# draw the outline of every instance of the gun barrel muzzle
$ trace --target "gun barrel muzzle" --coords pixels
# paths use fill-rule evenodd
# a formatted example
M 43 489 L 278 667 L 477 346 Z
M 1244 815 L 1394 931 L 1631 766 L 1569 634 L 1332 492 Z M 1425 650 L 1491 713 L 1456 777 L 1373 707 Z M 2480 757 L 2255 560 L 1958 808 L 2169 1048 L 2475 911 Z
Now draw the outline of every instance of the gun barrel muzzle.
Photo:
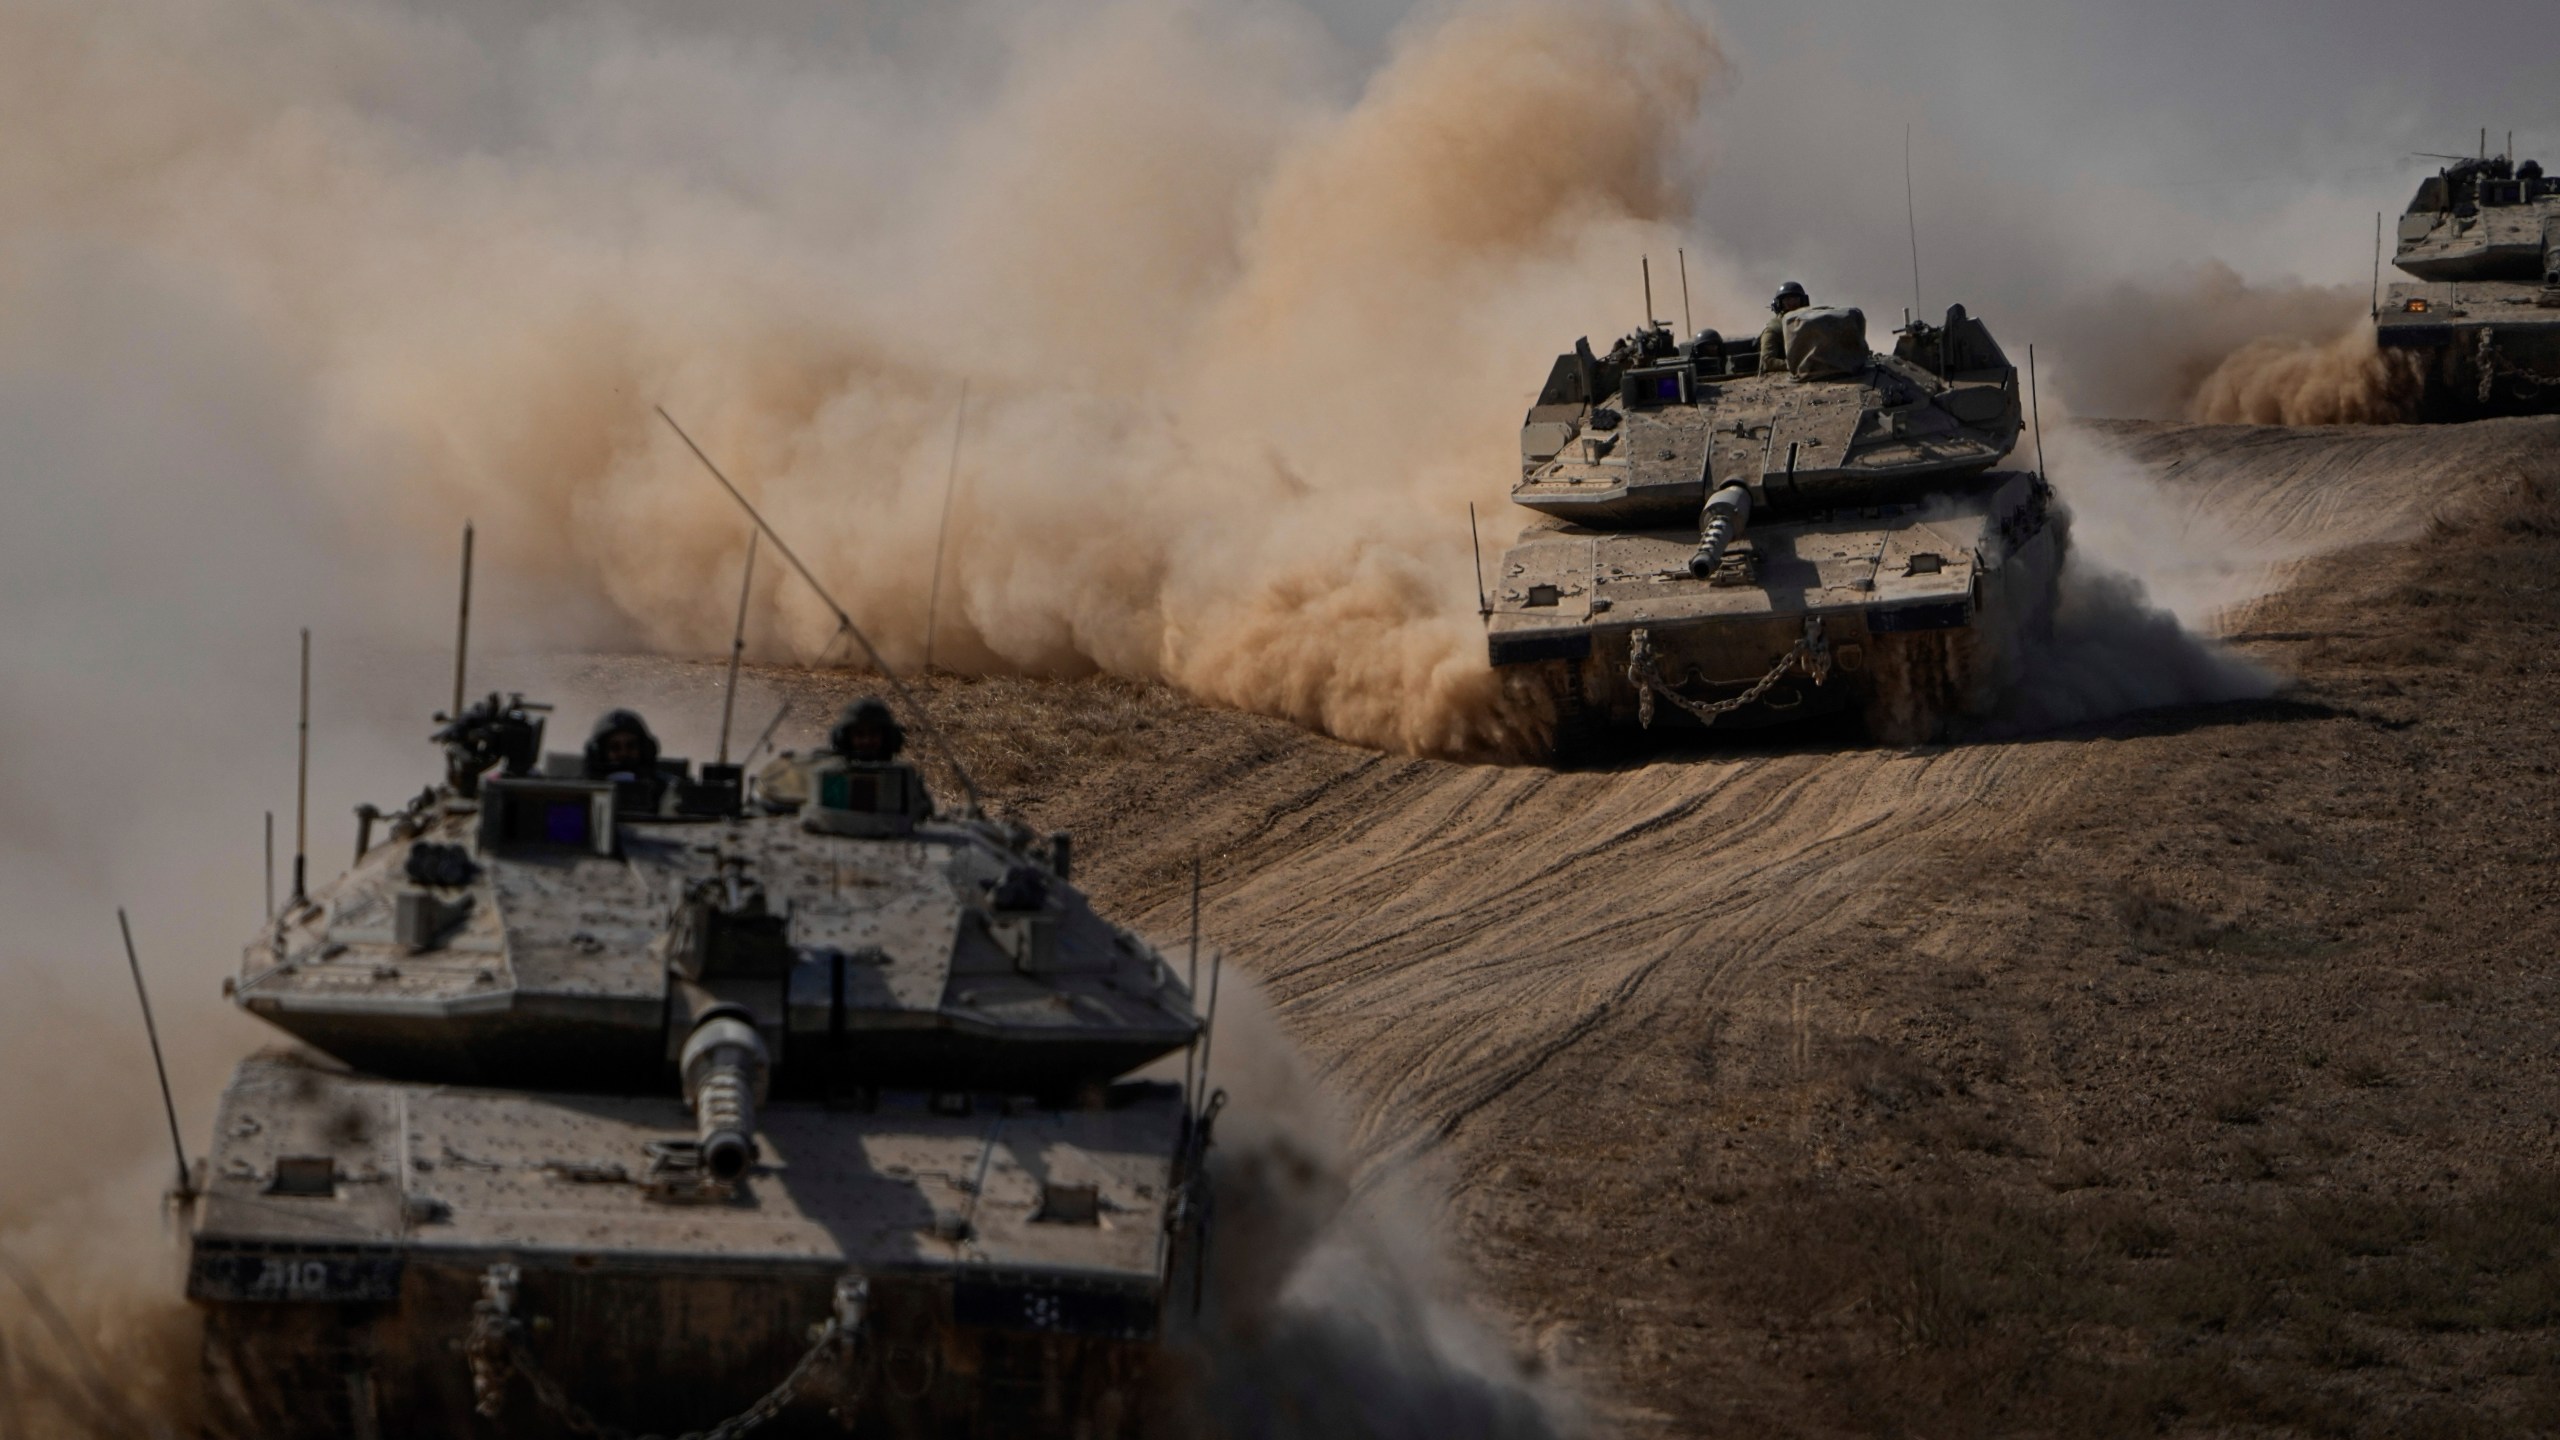
M 1729 484 L 1716 491 L 1706 504 L 1698 549 L 1689 560 L 1688 569 L 1693 576 L 1703 579 L 1712 576 L 1721 563 L 1724 552 L 1747 525 L 1751 508 L 1750 492 L 1741 484 Z
M 688 1104 L 694 1109 L 702 1163 L 707 1174 L 725 1184 L 743 1176 L 756 1158 L 756 1110 L 768 1090 L 770 1055 L 755 1028 L 737 1014 L 723 1012 L 706 1019 L 693 1030 L 682 1051 L 681 1067 Z

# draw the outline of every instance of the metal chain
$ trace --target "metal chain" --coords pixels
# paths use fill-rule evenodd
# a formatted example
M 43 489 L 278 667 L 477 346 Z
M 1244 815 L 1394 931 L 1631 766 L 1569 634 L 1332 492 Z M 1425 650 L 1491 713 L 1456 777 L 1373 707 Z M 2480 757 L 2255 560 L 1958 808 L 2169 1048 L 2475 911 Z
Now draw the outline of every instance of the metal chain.
M 2475 361 L 2479 375 L 2478 400 L 2483 405 L 2493 402 L 2495 382 L 2500 375 L 2519 377 L 2527 382 L 2527 388 L 2560 387 L 2560 373 L 2545 373 L 2513 360 L 2494 345 L 2495 327 L 2486 327 L 2480 333 Z
M 539 1403 L 573 1433 L 599 1440 L 670 1440 L 659 1435 L 630 1432 L 602 1422 L 571 1398 L 563 1385 L 543 1371 L 522 1340 L 524 1325 L 511 1314 L 514 1281 L 513 1266 L 499 1266 L 489 1275 L 465 1345 L 480 1414 L 495 1420 L 500 1413 L 507 1374 L 521 1375 Z M 857 1281 L 839 1285 L 837 1313 L 815 1329 L 814 1343 L 778 1384 L 740 1413 L 706 1429 L 686 1433 L 672 1440 L 740 1440 L 779 1416 L 822 1363 L 854 1344 L 867 1298 L 867 1286 Z
M 1649 629 L 1639 627 L 1632 632 L 1627 678 L 1638 690 L 1640 727 L 1651 728 L 1656 694 L 1709 726 L 1722 716 L 1756 702 L 1790 670 L 1800 664 L 1817 685 L 1826 681 L 1831 664 L 1820 617 L 1808 617 L 1804 633 L 1767 673 L 1741 693 L 1725 701 L 1697 702 L 1677 692 L 1660 672 L 1651 647 Z

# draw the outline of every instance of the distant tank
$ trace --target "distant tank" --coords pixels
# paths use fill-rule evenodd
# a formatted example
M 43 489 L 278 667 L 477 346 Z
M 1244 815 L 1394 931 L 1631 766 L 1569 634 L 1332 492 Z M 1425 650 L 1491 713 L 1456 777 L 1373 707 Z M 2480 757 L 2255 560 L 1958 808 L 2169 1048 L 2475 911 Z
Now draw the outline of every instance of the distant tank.
M 1148 943 L 1097 915 L 1071 881 L 1069 840 L 936 810 L 919 772 L 869 730 L 815 755 L 785 755 L 748 787 L 738 767 L 657 758 L 654 743 L 544 757 L 542 707 L 493 695 L 441 731 L 449 774 L 392 816 L 369 815 L 352 870 L 291 903 L 249 946 L 230 997 L 313 1050 L 250 1059 L 229 1082 L 191 1212 L 187 1294 L 204 1311 L 206 1372 L 235 1433 L 277 1437 L 747 1431 L 1112 1436 L 1147 1432 L 1149 1375 L 1201 1240 L 1201 1164 L 1216 1103 L 1194 1105 L 1181 1086 L 1123 1078 L 1201 1035 L 1186 983 Z
M 1955 306 L 1941 325 L 1909 324 L 1890 355 L 1872 353 L 1857 309 L 1802 309 L 1784 316 L 1784 365 L 1761 374 L 1761 346 L 1704 330 L 1684 343 L 1653 322 L 1597 357 L 1585 340 L 1557 360 L 1525 421 L 1515 502 L 1543 515 L 1503 557 L 1486 609 L 1491 663 L 1552 699 L 1558 757 L 1573 758 L 1613 735 L 1642 729 L 1769 726 L 1856 708 L 1879 740 L 1919 744 L 1992 704 L 2014 658 L 2017 631 L 2046 623 L 2064 544 L 2061 515 L 2039 475 L 1996 469 L 2021 434 L 2020 378 L 1984 325 Z
M 2560 177 L 2545 176 L 2541 164 L 2499 156 L 2461 160 L 2423 181 L 2398 223 L 2394 264 L 2417 281 L 2392 284 L 2376 316 L 2378 344 L 2416 360 L 2425 386 L 2418 400 L 2421 419 L 2442 420 L 2560 412 Z

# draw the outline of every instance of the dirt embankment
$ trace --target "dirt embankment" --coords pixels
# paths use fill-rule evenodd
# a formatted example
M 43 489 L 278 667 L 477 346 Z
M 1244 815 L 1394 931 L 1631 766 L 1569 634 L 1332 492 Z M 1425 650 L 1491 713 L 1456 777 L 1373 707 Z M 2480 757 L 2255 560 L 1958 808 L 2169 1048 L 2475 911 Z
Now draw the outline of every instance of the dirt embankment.
M 2560 1215 L 2560 984 L 2555 983 L 2553 708 L 2560 705 L 2560 424 L 2514 423 L 2447 432 L 2120 427 L 2109 435 L 2198 515 L 2256 540 L 2290 583 L 2232 618 L 2242 647 L 2293 678 L 2279 699 L 2147 716 L 2011 743 L 1905 753 L 1858 749 L 1689 754 L 1588 774 L 1391 759 L 1120 683 L 953 682 L 936 688 L 989 783 L 1038 824 L 1072 827 L 1102 900 L 1172 934 L 1192 853 L 1207 857 L 1210 933 L 1263 980 L 1380 1163 L 1427 1158 L 1451 1184 L 1446 1224 L 1531 1351 L 1581 1372 L 1599 1410 L 1630 1433 L 2226 1432 L 2268 1426 L 2338 1434 L 2494 1433 L 2560 1424 L 2560 1270 L 2549 1241 Z

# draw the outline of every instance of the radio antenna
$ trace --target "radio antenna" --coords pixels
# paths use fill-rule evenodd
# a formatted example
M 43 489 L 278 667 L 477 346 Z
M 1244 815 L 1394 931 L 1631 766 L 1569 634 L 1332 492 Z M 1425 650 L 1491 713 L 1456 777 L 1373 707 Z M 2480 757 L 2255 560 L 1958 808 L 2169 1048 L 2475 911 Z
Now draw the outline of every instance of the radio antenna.
M 270 920 L 274 918 L 276 911 L 274 891 L 275 881 L 274 814 L 270 809 L 264 813 L 264 900 L 266 917 Z
M 462 550 L 460 594 L 452 696 L 451 717 L 458 721 L 462 715 L 466 691 L 466 672 L 473 570 L 474 526 L 466 520 Z
M 157 1073 L 177 1166 L 177 1195 L 182 1199 L 191 1199 L 194 1195 L 187 1158 L 174 1108 L 174 1100 L 157 1034 L 126 911 L 119 906 L 117 917 Z
M 1193 1001 L 1197 1001 L 1198 968 L 1200 937 L 1201 867 L 1199 854 L 1195 850 L 1191 870 L 1187 992 Z M 1184 1091 L 1187 1110 L 1192 1096 L 1195 1063 L 1199 1057 L 1197 1045 L 1186 1049 Z
M 1475 567 L 1475 582 L 1480 618 L 1490 616 L 1490 608 L 1481 574 L 1481 547 L 1475 507 L 1471 501 L 1468 507 L 1470 521 L 1471 553 Z
M 727 674 L 717 752 L 716 764 L 727 765 L 732 722 L 747 622 L 756 552 L 761 539 L 761 531 L 750 530 L 750 542 L 742 571 L 740 595 Z
M 307 807 L 310 713 L 310 630 L 306 627 L 300 631 L 300 672 L 297 753 L 296 832 L 290 904 L 296 907 L 306 905 Z
M 1694 334 L 1694 325 L 1690 305 L 1690 294 L 1685 265 L 1685 246 L 1677 250 L 1683 304 L 1684 332 Z
M 953 438 L 929 588 L 928 611 L 922 666 L 924 672 L 930 674 L 938 621 L 938 595 L 947 539 L 947 533 L 955 494 L 963 425 L 969 383 L 964 376 L 955 413 Z
M 2382 212 L 2377 212 L 2373 259 L 2373 272 L 2370 317 L 2378 321 L 2379 309 L 2379 271 L 2383 232 L 2384 216 Z
M 1912 126 L 1906 122 L 1904 154 L 1906 190 L 1906 214 L 1914 287 L 1914 302 L 1913 313 L 1915 317 L 1926 314 L 1923 302 L 1916 232 L 1916 201 L 1913 182 L 1912 153 Z
M 2037 476 L 2040 481 L 2046 478 L 2045 460 L 2041 442 L 2040 407 L 2038 399 L 2034 345 L 2030 344 L 2028 348 L 2031 413 L 2038 461 Z
M 965 791 L 973 814 L 984 812 L 981 793 L 953 747 L 948 742 L 914 693 L 895 675 L 873 643 L 783 539 L 662 405 L 655 412 L 674 430 L 710 474 L 742 509 L 838 620 L 838 636 L 849 635 L 858 643 L 873 667 L 915 717 L 929 742 L 939 751 Z
M 1645 325 L 1649 327 L 1654 324 L 1650 284 L 1649 255 L 1640 257 L 1643 277 Z

